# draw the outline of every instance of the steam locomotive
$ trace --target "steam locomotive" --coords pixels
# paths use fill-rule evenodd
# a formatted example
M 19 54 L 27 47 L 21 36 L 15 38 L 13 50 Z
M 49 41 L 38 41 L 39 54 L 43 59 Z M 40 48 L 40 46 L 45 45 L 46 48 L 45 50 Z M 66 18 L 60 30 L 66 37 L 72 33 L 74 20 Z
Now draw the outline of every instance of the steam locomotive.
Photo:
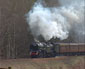
M 44 58 L 52 57 L 59 56 L 72 56 L 79 55 L 77 56 L 81 55 L 85 55 L 85 43 L 34 43 L 30 45 L 30 57 L 33 58 L 41 58 L 39 57 Z

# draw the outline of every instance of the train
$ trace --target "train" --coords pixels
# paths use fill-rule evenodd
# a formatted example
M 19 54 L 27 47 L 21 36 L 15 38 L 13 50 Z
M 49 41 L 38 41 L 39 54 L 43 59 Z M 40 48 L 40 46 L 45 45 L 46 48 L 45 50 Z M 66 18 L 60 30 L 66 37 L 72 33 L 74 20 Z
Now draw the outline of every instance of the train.
M 85 55 L 85 43 L 33 43 L 35 44 L 31 44 L 30 47 L 30 57 L 33 58 L 41 58 L 39 57 L 44 58 L 52 57 L 61 56 L 76 56 Z

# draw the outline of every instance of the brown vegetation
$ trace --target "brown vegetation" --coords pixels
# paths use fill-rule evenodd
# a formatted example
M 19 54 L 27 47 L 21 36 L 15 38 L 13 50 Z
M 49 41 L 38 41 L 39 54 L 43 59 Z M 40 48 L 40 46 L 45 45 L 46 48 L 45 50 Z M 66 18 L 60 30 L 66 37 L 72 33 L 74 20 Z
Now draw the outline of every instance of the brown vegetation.
M 77 56 L 71 57 L 72 56 L 68 57 L 61 57 L 51 58 L 47 58 L 33 59 L 17 59 L 5 60 L 1 60 L 0 63 L 0 67 L 6 67 L 4 68 L 12 67 L 12 69 L 85 69 L 85 56 Z
M 29 10 L 32 6 L 34 2 L 34 0 L 0 0 L 0 56 L 1 56 L 0 58 L 17 58 L 24 57 L 28 57 L 28 53 L 29 49 L 28 51 L 29 47 L 29 43 L 31 42 L 32 38 L 32 37 L 28 31 L 27 30 L 28 25 L 27 24 L 25 19 L 25 15 Z

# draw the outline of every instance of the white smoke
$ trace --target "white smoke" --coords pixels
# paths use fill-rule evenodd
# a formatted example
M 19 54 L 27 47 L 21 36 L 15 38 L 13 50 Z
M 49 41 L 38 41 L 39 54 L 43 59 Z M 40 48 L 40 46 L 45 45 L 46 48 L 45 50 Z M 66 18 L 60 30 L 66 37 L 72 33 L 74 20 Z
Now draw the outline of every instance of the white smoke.
M 77 33 L 80 33 L 83 35 L 81 36 L 85 36 L 85 31 L 84 26 L 81 31 L 81 27 L 85 25 L 84 18 L 85 11 L 84 11 L 85 9 L 84 0 L 78 1 L 77 0 L 73 3 L 68 4 L 70 5 L 64 5 L 59 7 L 55 7 L 51 8 L 45 7 L 41 4 L 40 3 L 36 3 L 33 7 L 31 11 L 30 9 L 30 13 L 29 11 L 27 15 L 26 13 L 27 19 L 27 23 L 28 23 L 33 36 L 37 38 L 40 36 L 41 36 L 47 41 L 53 38 L 56 39 L 54 38 L 59 38 L 61 40 L 67 39 L 69 35 L 70 30 L 72 30 L 76 31 L 76 34 L 75 35 L 79 34 L 78 35 L 79 38 L 80 34 Z M 80 28 L 81 23 L 82 25 Z

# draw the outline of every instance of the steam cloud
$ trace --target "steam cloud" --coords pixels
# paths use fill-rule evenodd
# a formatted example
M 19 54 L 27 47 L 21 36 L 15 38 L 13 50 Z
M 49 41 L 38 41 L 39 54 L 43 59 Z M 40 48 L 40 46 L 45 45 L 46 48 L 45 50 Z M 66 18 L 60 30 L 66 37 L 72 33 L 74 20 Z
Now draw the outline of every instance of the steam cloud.
M 67 39 L 69 36 L 70 35 L 72 36 L 70 37 L 73 37 L 76 41 L 77 43 L 77 38 L 81 39 L 80 40 L 80 42 L 82 38 L 82 43 L 85 39 L 85 27 L 84 29 L 85 25 L 84 18 L 85 11 L 84 11 L 85 9 L 84 0 L 75 0 L 75 2 L 73 3 L 71 3 L 68 5 L 69 4 L 65 5 L 67 4 L 58 7 L 48 8 L 50 7 L 45 7 L 40 3 L 35 3 L 35 4 L 30 12 L 29 11 L 26 15 L 27 18 L 26 19 L 28 24 L 33 36 L 37 38 L 40 36 L 41 36 L 47 41 L 53 38 L 56 39 L 54 38 L 59 38 L 61 40 Z M 71 32 L 74 34 L 70 34 Z

